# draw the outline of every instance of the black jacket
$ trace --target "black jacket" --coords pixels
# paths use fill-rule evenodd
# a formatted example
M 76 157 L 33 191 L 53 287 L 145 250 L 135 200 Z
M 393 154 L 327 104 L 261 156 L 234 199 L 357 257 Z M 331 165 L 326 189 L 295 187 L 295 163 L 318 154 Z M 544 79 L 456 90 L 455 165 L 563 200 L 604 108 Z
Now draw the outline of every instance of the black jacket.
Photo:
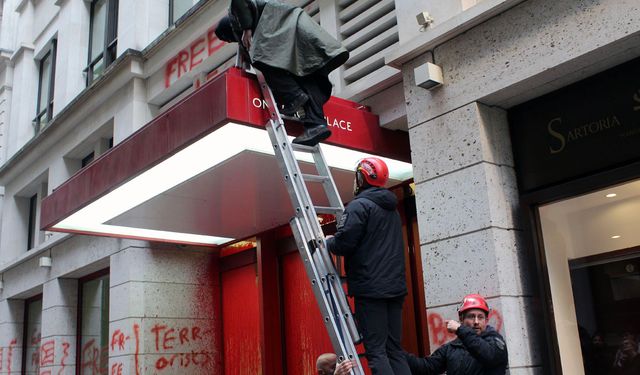
M 505 375 L 508 359 L 506 344 L 502 336 L 490 326 L 479 336 L 471 327 L 461 326 L 456 333 L 458 338 L 440 347 L 431 355 L 425 358 L 419 358 L 409 353 L 405 353 L 409 366 L 413 375 L 432 375 L 441 374 L 446 371 L 447 375 Z
M 328 250 L 335 254 L 345 256 L 345 261 L 349 294 L 356 297 L 379 298 L 391 298 L 406 295 L 404 246 L 401 219 L 396 209 L 397 197 L 387 189 L 375 187 L 371 187 L 361 192 L 348 204 L 342 217 L 338 224 L 335 236 L 327 240 Z

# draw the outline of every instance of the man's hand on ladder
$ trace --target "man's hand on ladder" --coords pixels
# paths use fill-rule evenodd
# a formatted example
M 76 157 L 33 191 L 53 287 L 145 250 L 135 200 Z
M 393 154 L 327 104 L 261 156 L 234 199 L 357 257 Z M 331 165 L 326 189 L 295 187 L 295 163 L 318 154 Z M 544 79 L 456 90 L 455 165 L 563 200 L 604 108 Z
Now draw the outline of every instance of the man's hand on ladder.
M 356 367 L 356 365 L 355 361 L 351 360 L 346 360 L 341 363 L 337 364 L 336 368 L 334 372 L 334 375 L 348 375 L 350 374 L 350 370 Z
M 243 46 L 245 47 L 247 51 L 251 51 L 250 50 L 252 39 L 252 31 L 251 29 L 247 29 L 245 30 L 244 30 L 241 37 Z

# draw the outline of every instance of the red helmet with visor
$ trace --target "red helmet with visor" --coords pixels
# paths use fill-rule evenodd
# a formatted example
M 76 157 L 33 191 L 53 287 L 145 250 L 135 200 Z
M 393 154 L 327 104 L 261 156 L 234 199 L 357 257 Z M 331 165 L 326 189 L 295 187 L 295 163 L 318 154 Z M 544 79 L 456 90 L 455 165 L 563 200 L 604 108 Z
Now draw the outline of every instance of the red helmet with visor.
M 465 296 L 459 308 L 458 309 L 458 313 L 461 315 L 466 311 L 473 309 L 479 309 L 484 311 L 488 316 L 489 312 L 489 308 L 487 303 L 485 299 L 481 295 L 477 294 L 470 294 Z
M 356 170 L 356 175 L 360 174 L 368 184 L 372 186 L 381 187 L 385 185 L 388 180 L 389 176 L 389 171 L 387 166 L 385 162 L 379 158 L 373 157 L 367 157 L 359 161 Z

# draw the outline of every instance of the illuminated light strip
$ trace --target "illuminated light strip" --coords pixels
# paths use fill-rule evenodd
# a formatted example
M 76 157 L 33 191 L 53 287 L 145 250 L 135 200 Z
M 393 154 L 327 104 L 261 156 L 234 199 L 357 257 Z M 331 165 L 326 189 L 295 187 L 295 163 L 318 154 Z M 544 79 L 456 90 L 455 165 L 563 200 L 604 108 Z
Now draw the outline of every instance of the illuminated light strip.
M 149 238 L 187 243 L 216 245 L 231 242 L 233 238 L 220 237 L 104 224 L 131 209 L 245 151 L 253 151 L 274 156 L 274 151 L 266 130 L 232 123 L 228 123 L 165 160 L 71 215 L 52 227 L 52 230 L 62 230 Z M 373 155 L 330 145 L 322 144 L 321 148 L 329 167 L 353 171 L 359 159 Z M 408 163 L 381 157 L 389 165 L 390 179 L 402 181 L 412 177 L 412 165 Z M 295 152 L 296 159 L 300 161 L 313 162 L 312 154 Z

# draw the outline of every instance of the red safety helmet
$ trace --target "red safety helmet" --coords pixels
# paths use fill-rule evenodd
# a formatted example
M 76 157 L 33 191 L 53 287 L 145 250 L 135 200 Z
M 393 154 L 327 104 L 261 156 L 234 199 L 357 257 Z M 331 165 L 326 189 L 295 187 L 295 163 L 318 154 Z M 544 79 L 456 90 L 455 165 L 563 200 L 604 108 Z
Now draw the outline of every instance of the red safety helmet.
M 462 315 L 465 311 L 473 309 L 479 309 L 485 311 L 488 316 L 489 312 L 489 308 L 487 303 L 485 299 L 481 295 L 477 294 L 470 294 L 465 296 L 458 310 L 459 315 Z
M 359 179 L 363 178 L 370 185 L 380 187 L 384 186 L 388 180 L 389 176 L 388 167 L 384 161 L 375 157 L 367 157 L 359 161 L 356 169 L 356 173 L 358 181 L 358 186 L 362 186 L 362 181 Z

